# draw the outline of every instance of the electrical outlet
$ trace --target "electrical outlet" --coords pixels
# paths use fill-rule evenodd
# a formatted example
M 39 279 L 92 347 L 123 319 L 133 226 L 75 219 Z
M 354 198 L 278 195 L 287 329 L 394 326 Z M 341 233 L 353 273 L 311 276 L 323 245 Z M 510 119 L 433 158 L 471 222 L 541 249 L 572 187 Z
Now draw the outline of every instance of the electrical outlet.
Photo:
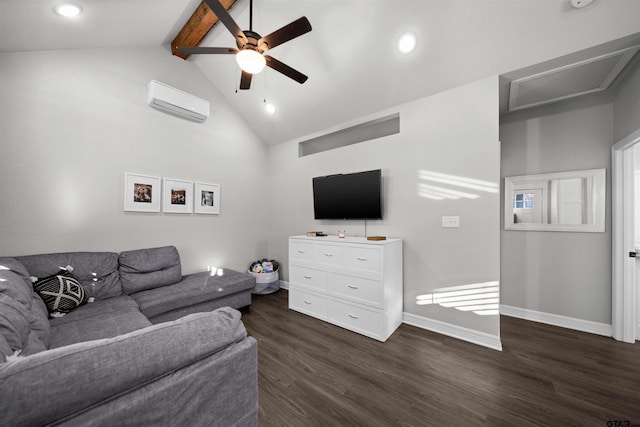
M 460 227 L 460 217 L 458 216 L 442 216 L 442 227 L 445 228 L 456 228 Z

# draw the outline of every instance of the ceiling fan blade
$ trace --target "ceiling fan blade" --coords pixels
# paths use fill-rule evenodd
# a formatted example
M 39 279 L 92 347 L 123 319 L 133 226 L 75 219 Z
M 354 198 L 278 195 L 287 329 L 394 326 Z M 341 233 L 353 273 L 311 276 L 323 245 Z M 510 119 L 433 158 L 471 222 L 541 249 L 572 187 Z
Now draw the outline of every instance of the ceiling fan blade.
M 265 55 L 266 65 L 275 70 L 296 81 L 302 85 L 309 77 L 305 75 L 285 64 L 268 55 Z
M 224 7 L 218 0 L 204 0 L 207 5 L 214 13 L 229 31 L 233 34 L 236 39 L 239 38 L 246 39 L 245 35 L 241 29 L 236 23 Z
M 177 50 L 183 53 L 188 54 L 233 54 L 238 53 L 238 49 L 234 48 L 210 47 L 177 47 Z
M 271 49 L 279 45 L 311 31 L 312 28 L 310 23 L 306 17 L 302 17 L 292 22 L 266 36 L 262 37 L 258 42 L 258 46 L 264 50 Z
M 242 90 L 246 90 L 250 89 L 251 80 L 252 78 L 252 74 L 246 72 L 243 69 L 240 82 L 240 89 Z

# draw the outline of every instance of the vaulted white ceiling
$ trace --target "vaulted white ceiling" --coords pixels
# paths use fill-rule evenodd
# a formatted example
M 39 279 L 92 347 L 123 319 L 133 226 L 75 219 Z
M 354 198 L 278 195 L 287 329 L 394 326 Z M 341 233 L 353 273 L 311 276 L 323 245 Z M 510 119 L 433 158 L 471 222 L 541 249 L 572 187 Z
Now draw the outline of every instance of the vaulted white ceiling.
M 254 0 L 253 30 L 265 35 L 304 15 L 310 20 L 314 31 L 271 50 L 270 55 L 308 75 L 310 80 L 301 85 L 270 69 L 254 76 L 251 91 L 236 91 L 240 74 L 231 55 L 193 55 L 189 60 L 195 63 L 266 143 L 273 144 L 301 137 L 350 122 L 396 105 L 462 85 L 490 75 L 507 73 L 640 32 L 640 0 L 597 0 L 581 10 L 571 7 L 569 0 Z M 51 12 L 55 0 L 0 0 L 0 52 L 135 46 L 168 46 L 176 35 L 198 4 L 200 0 L 74 0 L 84 8 L 83 15 L 69 23 Z M 216 25 L 201 46 L 234 46 L 233 38 L 222 25 Z M 400 54 L 395 47 L 397 38 L 407 30 L 418 35 L 417 49 L 409 54 Z M 244 30 L 249 28 L 249 0 L 239 0 L 229 13 Z M 277 106 L 276 115 L 266 115 L 262 105 L 265 99 Z

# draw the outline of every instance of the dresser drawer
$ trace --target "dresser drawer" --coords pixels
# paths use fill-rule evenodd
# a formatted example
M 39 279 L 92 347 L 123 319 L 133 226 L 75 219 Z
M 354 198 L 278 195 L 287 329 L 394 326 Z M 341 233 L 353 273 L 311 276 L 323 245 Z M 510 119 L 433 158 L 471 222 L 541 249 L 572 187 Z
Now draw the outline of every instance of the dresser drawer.
M 344 303 L 333 300 L 329 300 L 328 305 L 328 313 L 329 321 L 338 325 L 373 338 L 378 339 L 384 339 L 384 315 L 382 311 L 369 310 L 349 304 Z
M 311 268 L 296 266 L 290 266 L 290 282 L 299 285 L 321 291 L 327 291 L 327 273 L 328 272 Z
M 289 290 L 289 308 L 290 308 L 323 320 L 327 320 L 327 298 L 300 290 L 292 286 Z
M 329 273 L 328 280 L 328 288 L 331 294 L 341 297 L 345 297 L 363 303 L 373 305 L 381 308 L 383 304 L 383 291 L 382 284 L 378 281 L 358 277 L 339 274 Z
M 342 264 L 342 246 L 326 244 L 316 244 L 314 248 L 314 259 L 316 263 L 321 264 L 333 266 L 338 266 Z
M 313 244 L 309 242 L 291 241 L 289 245 L 289 258 L 292 260 L 297 260 L 304 261 L 313 262 L 314 258 L 313 253 Z
M 344 266 L 350 268 L 379 272 L 382 270 L 381 265 L 381 259 L 380 248 L 370 248 L 349 246 L 344 248 Z

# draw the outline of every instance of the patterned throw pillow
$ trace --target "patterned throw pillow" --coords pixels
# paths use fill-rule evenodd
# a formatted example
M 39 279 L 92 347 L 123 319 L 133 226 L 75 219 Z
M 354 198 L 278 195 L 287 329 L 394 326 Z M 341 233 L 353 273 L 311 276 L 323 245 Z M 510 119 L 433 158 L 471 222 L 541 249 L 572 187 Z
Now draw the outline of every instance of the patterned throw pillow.
M 73 277 L 69 271 L 62 270 L 58 273 L 38 280 L 33 284 L 34 289 L 44 301 L 50 314 L 55 313 L 68 313 L 80 305 L 86 302 L 87 298 L 84 290 L 77 280 Z

